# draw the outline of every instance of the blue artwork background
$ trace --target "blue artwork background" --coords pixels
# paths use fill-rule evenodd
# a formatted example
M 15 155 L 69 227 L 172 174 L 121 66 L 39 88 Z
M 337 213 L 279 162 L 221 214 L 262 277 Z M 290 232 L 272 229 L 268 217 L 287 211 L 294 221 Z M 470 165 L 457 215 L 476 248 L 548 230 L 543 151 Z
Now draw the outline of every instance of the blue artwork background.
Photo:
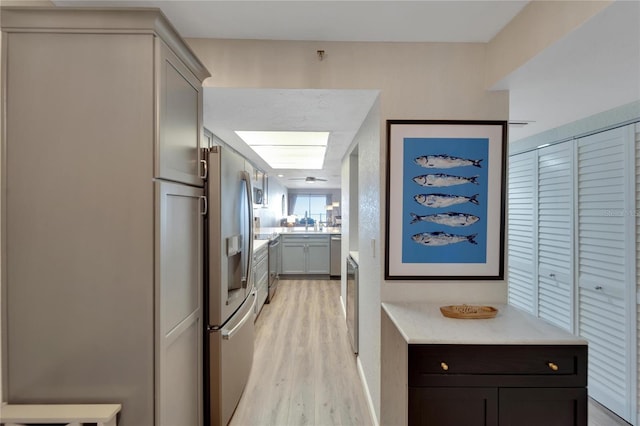
M 402 204 L 402 263 L 486 263 L 487 227 L 488 172 L 489 168 L 488 157 L 489 138 L 404 138 L 403 143 L 404 152 L 403 161 L 403 182 L 404 190 Z M 411 212 L 421 216 L 447 212 L 467 213 L 480 217 L 480 220 L 472 225 L 464 227 L 455 227 L 429 222 L 420 221 L 411 225 Z M 466 241 L 442 246 L 426 246 L 411 240 L 414 234 L 439 231 L 450 234 L 468 236 L 476 233 L 477 246 Z M 464 166 L 443 169 L 437 168 L 425 168 L 415 163 L 415 158 L 428 155 L 445 155 L 474 160 L 481 160 L 482 167 Z M 478 205 L 468 202 L 445 207 L 435 208 L 423 206 L 414 200 L 415 195 L 434 193 L 458 195 L 469 197 L 477 194 Z M 439 173 L 456 176 L 469 177 L 477 176 L 478 185 L 471 183 L 444 187 L 422 186 L 412 180 L 416 176 Z

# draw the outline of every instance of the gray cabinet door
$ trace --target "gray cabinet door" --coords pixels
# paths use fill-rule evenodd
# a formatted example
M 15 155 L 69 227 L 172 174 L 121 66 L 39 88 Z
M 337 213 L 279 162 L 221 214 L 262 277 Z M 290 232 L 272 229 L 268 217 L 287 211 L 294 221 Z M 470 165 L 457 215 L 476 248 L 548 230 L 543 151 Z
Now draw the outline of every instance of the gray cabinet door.
M 199 186 L 203 186 L 203 180 L 200 175 L 200 142 L 202 123 L 202 96 L 201 83 L 166 45 L 162 41 L 157 41 L 159 53 L 158 82 L 157 94 L 158 98 L 158 146 L 156 150 L 156 177 Z
M 310 241 L 307 245 L 306 255 L 307 259 L 307 266 L 306 271 L 310 274 L 330 274 L 330 248 L 328 239 L 325 238 L 321 241 Z
M 3 33 L 4 107 L 2 220 L 3 325 L 5 386 L 3 396 L 14 403 L 42 403 L 114 401 L 124 404 L 119 426 L 153 425 L 153 225 L 153 193 L 148 182 L 153 172 L 150 151 L 153 123 L 152 106 L 153 92 L 149 80 L 153 70 L 152 35 L 20 32 Z M 13 12 L 2 10 L 4 24 Z
M 328 235 L 322 235 L 304 234 L 302 235 L 284 235 L 282 241 L 282 274 L 330 274 L 330 244 Z
M 306 261 L 305 244 L 302 242 L 285 242 L 282 243 L 282 274 L 302 274 L 306 273 Z
M 202 275 L 202 220 L 201 209 L 202 189 L 166 182 L 156 182 L 156 257 L 159 261 L 156 265 L 156 323 L 158 337 L 156 355 L 157 382 L 156 393 L 156 407 L 157 425 L 202 425 Z

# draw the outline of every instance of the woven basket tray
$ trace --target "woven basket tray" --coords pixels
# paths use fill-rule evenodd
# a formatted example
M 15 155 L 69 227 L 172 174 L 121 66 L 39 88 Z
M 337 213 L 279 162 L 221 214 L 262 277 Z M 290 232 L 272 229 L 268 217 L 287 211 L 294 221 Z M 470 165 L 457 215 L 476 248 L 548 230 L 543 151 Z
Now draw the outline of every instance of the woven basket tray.
M 483 319 L 495 317 L 498 312 L 496 308 L 489 306 L 468 305 L 465 304 L 461 305 L 452 305 L 440 307 L 440 310 L 445 317 L 465 319 Z

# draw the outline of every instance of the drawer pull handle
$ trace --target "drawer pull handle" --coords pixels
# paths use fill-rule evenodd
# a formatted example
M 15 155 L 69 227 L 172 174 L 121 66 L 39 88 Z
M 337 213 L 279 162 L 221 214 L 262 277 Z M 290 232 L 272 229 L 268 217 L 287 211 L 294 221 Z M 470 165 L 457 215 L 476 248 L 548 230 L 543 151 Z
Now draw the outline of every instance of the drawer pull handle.
M 552 362 L 548 362 L 548 365 L 551 370 L 556 371 L 557 371 L 559 367 L 558 366 L 558 365 Z
M 446 371 L 450 368 L 449 367 L 445 362 L 441 362 L 441 364 L 440 365 L 443 370 Z

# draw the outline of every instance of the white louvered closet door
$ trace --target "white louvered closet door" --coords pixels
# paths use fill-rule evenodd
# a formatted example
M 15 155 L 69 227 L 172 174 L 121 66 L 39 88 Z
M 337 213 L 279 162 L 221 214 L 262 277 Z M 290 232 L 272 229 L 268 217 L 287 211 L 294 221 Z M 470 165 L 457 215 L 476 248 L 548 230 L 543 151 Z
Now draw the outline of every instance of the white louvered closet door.
M 573 331 L 573 196 L 574 191 L 573 182 L 573 140 L 538 150 L 538 286 L 537 290 L 538 302 L 538 316 L 568 331 Z
M 535 243 L 536 203 L 537 199 L 535 186 L 537 171 L 537 155 L 535 151 L 509 156 L 508 201 L 509 214 L 508 219 L 508 292 L 509 304 L 530 312 L 536 315 L 535 288 L 536 279 L 535 274 L 537 260 L 536 255 Z
M 578 266 L 578 333 L 589 341 L 589 369 L 588 385 L 589 395 L 629 422 L 635 420 L 631 402 L 635 393 L 634 388 L 634 332 L 631 328 L 635 323 L 635 263 L 633 254 L 635 249 L 635 217 L 631 214 L 634 205 L 633 184 L 634 176 L 633 135 L 632 126 L 628 126 L 578 139 Z

